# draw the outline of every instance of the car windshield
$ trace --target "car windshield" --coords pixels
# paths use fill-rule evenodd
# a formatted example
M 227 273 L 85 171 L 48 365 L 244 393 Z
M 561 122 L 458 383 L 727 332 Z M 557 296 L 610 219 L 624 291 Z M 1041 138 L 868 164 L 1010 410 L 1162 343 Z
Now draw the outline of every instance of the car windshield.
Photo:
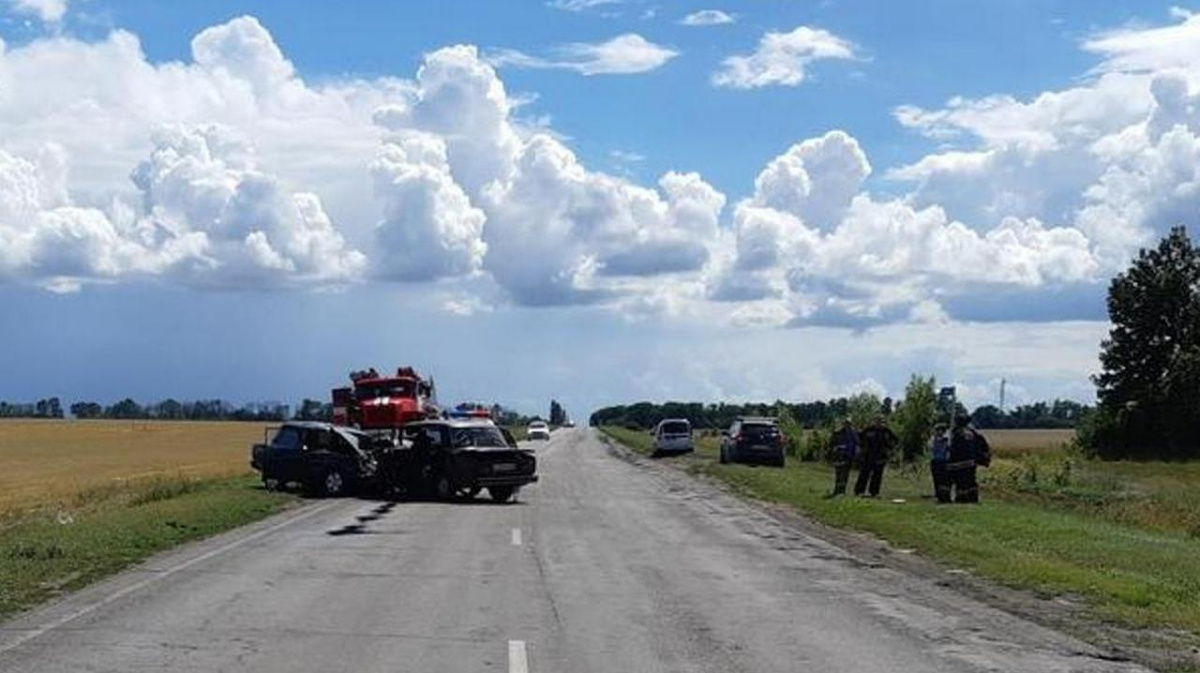
M 451 433 L 454 447 L 464 447 L 473 446 L 477 447 L 500 448 L 509 446 L 499 428 L 487 426 L 454 428 Z
M 680 421 L 675 421 L 671 422 L 665 422 L 661 427 L 661 434 L 686 434 L 690 433 L 690 426 L 688 423 Z
M 356 392 L 359 399 L 371 399 L 383 397 L 391 397 L 410 398 L 414 396 L 415 386 L 413 381 L 401 380 L 399 381 L 389 381 L 361 384 L 357 387 Z

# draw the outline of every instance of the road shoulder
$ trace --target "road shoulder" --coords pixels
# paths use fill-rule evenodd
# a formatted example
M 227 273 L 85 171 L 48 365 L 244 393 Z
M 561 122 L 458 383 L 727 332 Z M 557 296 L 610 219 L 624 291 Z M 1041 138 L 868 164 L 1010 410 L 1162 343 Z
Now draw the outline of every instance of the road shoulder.
M 642 469 L 650 471 L 678 487 L 693 489 L 699 498 L 709 500 L 733 500 L 792 534 L 818 540 L 829 545 L 833 554 L 841 554 L 846 563 L 860 568 L 895 573 L 908 592 L 918 591 L 924 594 L 916 597 L 919 602 L 940 608 L 971 609 L 963 601 L 976 602 L 1038 628 L 1024 635 L 1043 642 L 1058 641 L 1055 647 L 1100 664 L 1160 664 L 1154 651 L 1138 650 L 1129 646 L 1137 634 L 1115 625 L 1100 622 L 1080 603 L 1060 598 L 1046 599 L 1031 591 L 1006 587 L 959 568 L 955 568 L 894 545 L 869 533 L 830 526 L 816 521 L 791 505 L 761 500 L 718 478 L 697 472 L 671 460 L 651 459 L 631 449 L 607 434 L 596 430 L 596 436 L 614 457 Z

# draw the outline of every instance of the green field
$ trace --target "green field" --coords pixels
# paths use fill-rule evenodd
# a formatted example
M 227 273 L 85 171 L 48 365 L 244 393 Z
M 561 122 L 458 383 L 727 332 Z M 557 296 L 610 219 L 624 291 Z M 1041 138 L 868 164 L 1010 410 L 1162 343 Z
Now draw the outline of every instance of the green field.
M 265 491 L 248 467 L 249 444 L 263 437 L 261 424 L 87 421 L 1 421 L 0 426 L 0 619 L 140 561 L 153 553 L 257 520 L 297 503 L 296 496 Z
M 996 456 L 991 470 L 980 470 L 984 503 L 980 506 L 939 506 L 932 501 L 932 484 L 925 470 L 889 468 L 881 499 L 825 498 L 832 484 L 832 470 L 824 464 L 790 461 L 785 470 L 717 464 L 717 436 L 700 437 L 696 454 L 675 462 L 685 469 L 717 477 L 745 494 L 761 499 L 789 504 L 826 524 L 873 533 L 895 545 L 1013 587 L 1033 590 L 1041 597 L 1083 601 L 1099 623 L 1117 627 L 1105 635 L 1127 647 L 1140 649 L 1139 658 L 1163 669 L 1200 670 L 1194 647 L 1200 646 L 1200 464 L 1110 463 L 1080 459 L 1057 443 L 1039 447 L 1012 435 L 992 435 Z M 611 437 L 640 452 L 649 452 L 651 435 L 619 428 L 604 428 Z

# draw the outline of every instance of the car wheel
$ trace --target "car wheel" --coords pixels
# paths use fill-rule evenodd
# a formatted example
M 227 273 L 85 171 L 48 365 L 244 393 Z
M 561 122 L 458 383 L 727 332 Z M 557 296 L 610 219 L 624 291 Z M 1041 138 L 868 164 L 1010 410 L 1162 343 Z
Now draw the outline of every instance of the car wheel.
M 455 492 L 448 475 L 442 474 L 437 477 L 434 487 L 434 494 L 437 499 L 442 500 L 449 500 L 454 496 Z
M 347 489 L 347 479 L 339 468 L 332 468 L 325 472 L 321 479 L 319 490 L 320 494 L 327 497 L 337 497 L 343 495 Z
M 488 488 L 490 497 L 497 503 L 504 503 L 509 501 L 516 490 L 511 486 L 494 486 Z

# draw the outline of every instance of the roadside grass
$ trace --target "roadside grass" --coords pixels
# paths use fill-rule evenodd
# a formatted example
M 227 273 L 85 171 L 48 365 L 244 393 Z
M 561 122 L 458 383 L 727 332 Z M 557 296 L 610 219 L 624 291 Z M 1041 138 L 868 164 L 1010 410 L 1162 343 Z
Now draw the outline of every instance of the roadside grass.
M 1031 589 L 1044 598 L 1082 599 L 1101 620 L 1121 626 L 1180 632 L 1184 642 L 1170 658 L 1174 670 L 1198 670 L 1186 648 L 1200 646 L 1200 463 L 1114 463 L 1084 460 L 1060 445 L 1038 447 L 1028 438 L 1022 446 L 1000 448 L 990 470 L 981 470 L 984 503 L 980 506 L 938 506 L 931 497 L 932 485 L 926 469 L 888 468 L 882 499 L 826 498 L 832 484 L 832 469 L 824 464 L 791 460 L 783 470 L 716 463 L 719 436 L 699 436 L 696 453 L 679 462 L 685 469 L 717 477 L 752 497 L 792 505 L 826 524 L 869 532 L 893 544 L 1013 587 Z M 648 453 L 653 439 L 646 433 L 607 427 L 601 430 L 637 452 Z
M 164 549 L 240 526 L 284 509 L 297 502 L 296 496 L 266 491 L 248 471 L 249 446 L 263 438 L 264 423 L 118 421 L 48 421 L 0 420 L 0 619 L 122 569 Z
M 506 425 L 505 428 L 510 431 L 516 441 L 520 442 L 527 440 L 527 426 L 523 425 Z
M 81 491 L 72 499 L 17 516 L 11 512 L 0 529 L 0 619 L 130 566 L 155 553 L 188 541 L 196 540 L 261 519 L 297 503 L 296 496 L 267 491 L 250 475 L 201 479 L 178 475 L 155 477 Z

